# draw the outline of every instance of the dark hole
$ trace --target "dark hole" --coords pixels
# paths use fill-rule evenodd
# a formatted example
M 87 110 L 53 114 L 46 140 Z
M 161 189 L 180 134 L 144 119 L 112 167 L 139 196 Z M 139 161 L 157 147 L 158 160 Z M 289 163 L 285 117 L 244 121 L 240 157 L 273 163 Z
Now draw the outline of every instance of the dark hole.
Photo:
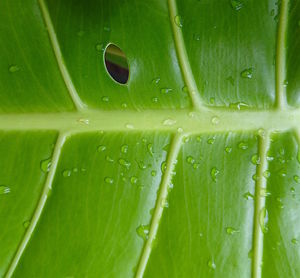
M 110 76 L 117 82 L 122 84 L 126 84 L 128 80 L 129 76 L 129 69 L 127 59 L 124 53 L 120 48 L 113 44 L 109 44 L 106 49 L 104 55 L 104 57 L 106 69 Z

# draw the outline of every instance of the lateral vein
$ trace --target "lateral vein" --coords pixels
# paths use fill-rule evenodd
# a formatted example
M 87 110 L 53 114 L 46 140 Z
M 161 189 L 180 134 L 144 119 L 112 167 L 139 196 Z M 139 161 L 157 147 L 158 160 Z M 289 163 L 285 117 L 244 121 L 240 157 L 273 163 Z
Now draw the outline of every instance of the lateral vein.
M 175 17 L 178 16 L 176 2 L 175 0 L 168 0 L 169 14 L 170 19 L 173 32 L 174 36 L 175 46 L 182 74 L 190 95 L 194 108 L 198 110 L 205 109 L 202 104 L 202 101 L 199 95 L 197 87 L 191 68 L 185 46 L 184 39 L 182 34 L 181 27 L 177 26 L 175 22 Z
M 164 208 L 163 203 L 167 200 L 168 194 L 168 188 L 170 184 L 172 178 L 172 174 L 176 163 L 177 158 L 181 145 L 183 135 L 177 134 L 173 140 L 169 153 L 168 157 L 165 171 L 160 188 L 159 194 L 157 199 L 150 228 L 148 240 L 146 242 L 137 269 L 136 278 L 142 278 L 149 259 L 152 247 L 151 248 L 152 244 L 156 237 L 163 211 Z
M 255 193 L 254 223 L 253 249 L 252 272 L 252 278 L 261 278 L 261 268 L 263 252 L 263 237 L 264 235 L 262 231 L 260 220 L 260 214 L 265 206 L 265 195 L 264 193 L 267 188 L 266 177 L 265 179 L 264 174 L 268 167 L 267 156 L 267 152 L 269 148 L 270 142 L 269 132 L 263 136 L 260 136 L 258 144 L 259 150 L 260 164 L 258 165 L 256 174 L 257 176 L 256 180 Z
M 57 61 L 59 69 L 61 73 L 66 86 L 68 90 L 70 96 L 77 110 L 83 110 L 86 106 L 81 100 L 74 85 L 67 69 L 64 62 L 60 48 L 54 28 L 47 8 L 45 3 L 44 0 L 39 0 L 39 3 L 44 20 L 45 23 L 48 30 L 48 32 L 50 39 L 51 44 Z
M 286 108 L 287 104 L 286 99 L 286 86 L 285 82 L 286 78 L 286 34 L 288 23 L 288 0 L 281 0 L 280 15 L 278 29 L 277 41 L 276 60 L 276 109 L 282 109 Z
M 6 278 L 10 278 L 13 274 L 24 251 L 32 235 L 39 220 L 46 202 L 50 191 L 52 188 L 53 179 L 56 172 L 57 166 L 61 152 L 63 146 L 66 139 L 66 134 L 59 134 L 56 143 L 52 158 L 50 170 L 47 176 L 43 191 L 40 198 L 37 206 L 35 210 L 29 226 L 26 231 L 24 236 L 18 247 L 18 248 L 5 276 Z

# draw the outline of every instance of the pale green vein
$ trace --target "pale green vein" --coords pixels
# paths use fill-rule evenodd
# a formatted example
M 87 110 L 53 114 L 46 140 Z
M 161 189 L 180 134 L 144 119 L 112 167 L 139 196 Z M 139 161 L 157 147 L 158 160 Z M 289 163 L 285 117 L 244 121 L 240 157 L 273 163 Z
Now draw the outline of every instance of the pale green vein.
M 176 0 L 168 0 L 169 11 L 170 19 L 173 31 L 176 49 L 182 74 L 187 87 L 188 87 L 189 92 L 194 108 L 198 110 L 202 108 L 203 111 L 205 109 L 202 104 L 202 100 L 200 98 L 199 94 L 190 65 L 187 54 L 183 36 L 182 33 L 181 27 L 177 26 L 175 22 L 175 16 L 179 16 L 177 11 Z
M 47 27 L 50 39 L 56 58 L 58 65 L 64 81 L 69 92 L 71 98 L 77 110 L 83 110 L 85 107 L 85 105 L 81 100 L 78 94 L 74 85 L 67 69 L 64 62 L 58 41 L 56 35 L 50 16 L 44 0 L 39 0 L 39 2 L 44 19 L 45 23 Z
M 263 251 L 263 233 L 261 228 L 260 217 L 262 210 L 265 206 L 265 193 L 267 189 L 266 178 L 264 174 L 267 169 L 268 165 L 267 158 L 267 152 L 269 148 L 270 141 L 269 136 L 269 132 L 259 137 L 258 147 L 259 149 L 260 164 L 258 165 L 256 173 L 257 177 L 256 179 L 255 196 L 254 221 L 254 226 L 253 233 L 254 231 L 253 242 L 253 249 L 252 272 L 252 277 L 257 278 L 261 278 L 261 271 Z
M 280 15 L 278 29 L 277 41 L 276 60 L 276 109 L 283 109 L 287 106 L 286 99 L 286 86 L 285 82 L 286 78 L 286 39 L 287 35 L 286 34 L 288 23 L 288 0 L 281 0 Z
M 14 257 L 12 260 L 5 277 L 8 278 L 12 276 L 25 249 L 34 231 L 38 221 L 39 220 L 44 207 L 48 197 L 48 195 L 52 187 L 52 185 L 57 166 L 61 152 L 63 146 L 66 139 L 66 135 L 61 133 L 58 137 L 53 154 L 51 163 L 51 167 L 46 180 L 43 191 L 30 223 L 22 240 L 19 245 Z
M 182 139 L 182 135 L 178 134 L 175 137 L 170 148 L 165 171 L 161 184 L 160 189 L 152 219 L 148 239 L 145 244 L 137 269 L 136 277 L 139 278 L 143 277 L 144 272 L 151 252 L 153 241 L 155 240 L 164 208 L 164 203 L 166 202 L 168 195 L 168 188 L 171 182 L 172 176 L 177 159 L 178 154 L 181 146 Z

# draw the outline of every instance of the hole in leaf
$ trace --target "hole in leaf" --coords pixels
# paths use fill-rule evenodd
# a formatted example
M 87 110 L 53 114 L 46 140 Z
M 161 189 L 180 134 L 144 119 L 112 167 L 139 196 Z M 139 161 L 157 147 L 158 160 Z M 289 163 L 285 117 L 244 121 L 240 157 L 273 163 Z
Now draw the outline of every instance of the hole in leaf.
M 104 54 L 104 58 L 106 69 L 109 75 L 117 82 L 121 84 L 126 84 L 128 80 L 129 76 L 129 69 L 127 60 L 126 56 L 122 50 L 117 46 L 113 44 L 109 44 L 106 48 Z

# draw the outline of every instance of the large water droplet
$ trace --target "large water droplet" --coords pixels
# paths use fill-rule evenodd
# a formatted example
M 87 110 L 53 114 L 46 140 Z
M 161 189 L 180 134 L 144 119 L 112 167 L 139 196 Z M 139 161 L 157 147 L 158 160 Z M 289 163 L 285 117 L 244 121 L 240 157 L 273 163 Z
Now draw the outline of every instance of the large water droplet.
M 137 227 L 136 231 L 139 237 L 140 237 L 144 240 L 147 240 L 149 235 L 150 227 L 149 225 L 141 225 Z
M 243 70 L 240 75 L 241 75 L 242 78 L 251 79 L 252 79 L 253 75 L 253 68 L 248 68 L 244 70 Z
M 217 177 L 220 172 L 216 167 L 214 167 L 212 168 L 210 174 L 211 172 L 211 177 L 214 182 L 217 182 Z
M 207 264 L 209 268 L 214 270 L 215 268 L 216 270 L 216 265 L 214 261 L 213 260 L 209 260 Z
M 7 194 L 11 192 L 10 188 L 6 186 L 2 185 L 0 185 L 0 195 Z
M 268 231 L 267 222 L 268 224 L 268 213 L 266 208 L 264 207 L 260 210 L 259 217 L 259 221 L 260 227 L 263 233 L 267 233 Z
M 106 150 L 106 146 L 102 145 L 100 145 L 97 147 L 97 151 L 100 152 L 104 152 Z
M 113 184 L 114 183 L 114 179 L 111 177 L 105 177 L 104 179 L 105 183 L 109 184 Z
M 186 160 L 189 164 L 193 164 L 195 161 L 194 157 L 190 156 L 187 156 Z
M 181 16 L 180 15 L 176 15 L 174 19 L 174 21 L 177 26 L 181 28 L 183 26 L 183 22 Z
M 43 172 L 46 173 L 50 171 L 51 163 L 51 158 L 47 158 L 47 159 L 41 161 L 40 163 L 40 167 Z

